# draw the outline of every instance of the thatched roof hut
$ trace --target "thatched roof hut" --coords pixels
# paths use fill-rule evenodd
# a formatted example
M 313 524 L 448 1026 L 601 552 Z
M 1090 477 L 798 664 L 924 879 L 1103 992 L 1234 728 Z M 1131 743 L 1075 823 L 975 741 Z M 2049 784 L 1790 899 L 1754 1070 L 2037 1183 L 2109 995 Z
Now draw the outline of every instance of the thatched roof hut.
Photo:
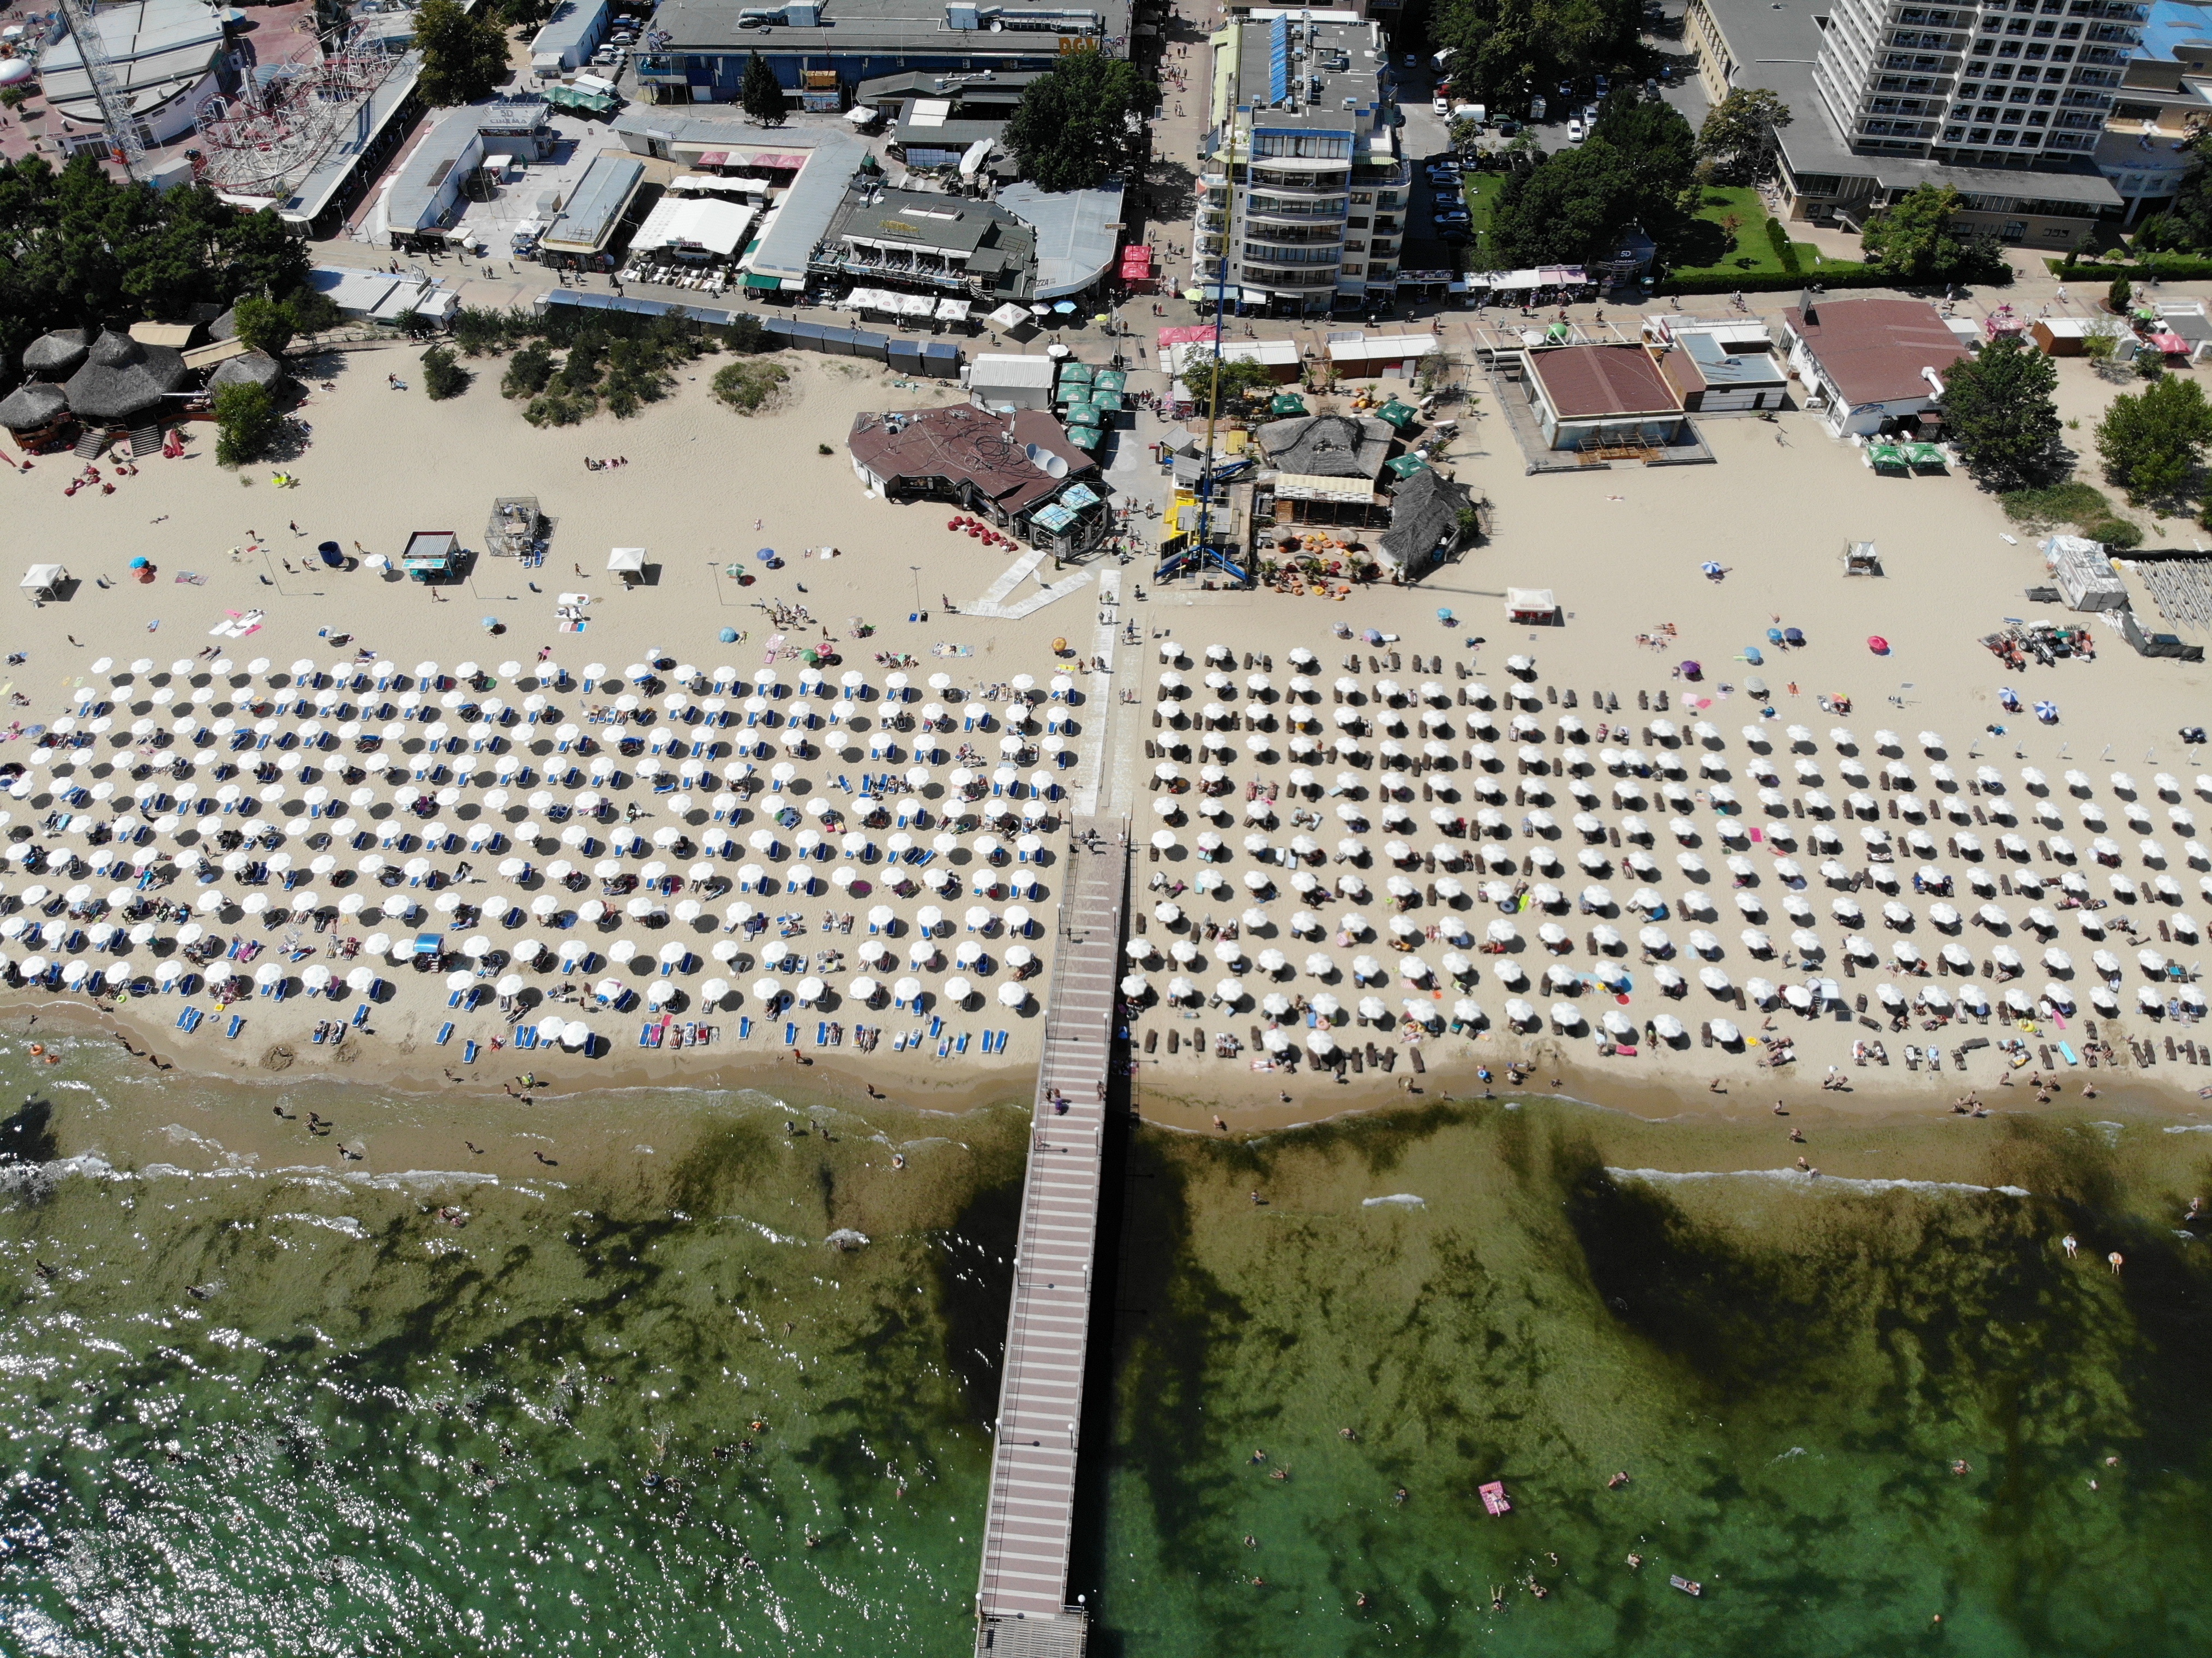
M 82 328 L 53 330 L 33 342 L 23 351 L 22 366 L 27 375 L 40 380 L 62 381 L 76 372 L 85 362 L 92 340 L 91 331 Z
M 248 351 L 224 361 L 215 369 L 209 380 L 210 391 L 231 384 L 257 384 L 275 393 L 286 378 L 283 365 L 269 354 L 257 349 Z
M 67 397 L 62 387 L 47 382 L 28 381 L 0 402 L 0 426 L 16 433 L 44 431 L 70 410 Z
M 180 353 L 173 348 L 146 345 L 121 333 L 108 330 L 94 343 L 82 367 L 66 382 L 70 408 L 86 422 L 120 423 L 156 413 L 168 393 L 178 390 L 188 375 Z

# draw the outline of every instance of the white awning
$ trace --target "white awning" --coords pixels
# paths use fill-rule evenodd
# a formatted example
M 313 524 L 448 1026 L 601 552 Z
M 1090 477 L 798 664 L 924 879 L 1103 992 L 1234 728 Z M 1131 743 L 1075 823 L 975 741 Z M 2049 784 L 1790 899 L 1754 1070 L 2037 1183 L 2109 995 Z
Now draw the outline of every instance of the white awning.
M 645 565 L 646 550 L 640 548 L 615 548 L 611 550 L 607 568 L 610 573 L 641 573 Z

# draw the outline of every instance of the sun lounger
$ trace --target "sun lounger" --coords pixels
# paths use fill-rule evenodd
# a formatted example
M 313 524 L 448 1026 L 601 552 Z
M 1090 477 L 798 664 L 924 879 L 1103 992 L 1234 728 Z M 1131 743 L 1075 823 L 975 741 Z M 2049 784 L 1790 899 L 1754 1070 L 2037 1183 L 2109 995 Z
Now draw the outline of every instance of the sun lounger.
M 749 1039 L 752 1026 L 752 1019 L 748 1016 L 740 1016 L 740 1041 Z
M 471 1064 L 475 1061 L 478 1050 L 478 1044 L 475 1039 L 469 1039 L 465 1042 L 464 1064 Z
M 239 1035 L 246 1022 L 243 1015 L 233 1015 L 227 1032 L 227 1038 L 234 1040 Z
M 357 1029 L 364 1026 L 370 1013 L 370 1005 L 365 1001 L 358 1006 L 352 1018 L 352 1025 Z
M 449 1021 L 442 1024 L 434 1039 L 436 1045 L 444 1046 L 448 1042 L 455 1028 L 454 1023 Z
M 519 1050 L 534 1049 L 538 1044 L 538 1032 L 533 1026 L 523 1025 L 518 1029 L 514 1046 Z
M 193 1016 L 194 1011 L 191 1007 L 186 1006 L 181 1011 L 176 1022 L 176 1029 L 185 1029 Z

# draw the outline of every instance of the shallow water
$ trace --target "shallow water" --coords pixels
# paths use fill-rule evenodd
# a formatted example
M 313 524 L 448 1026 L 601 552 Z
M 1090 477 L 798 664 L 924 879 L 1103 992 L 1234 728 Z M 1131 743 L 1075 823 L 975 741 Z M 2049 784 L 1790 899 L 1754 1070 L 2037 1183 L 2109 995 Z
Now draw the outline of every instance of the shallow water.
M 2193 1651 L 2212 1606 L 2212 1530 L 2203 1521 L 2212 1400 L 2211 1250 L 2176 1230 L 2188 1193 L 2212 1189 L 2194 1139 L 2143 1127 L 1998 1120 L 1821 1131 L 1822 1157 L 1855 1176 L 1799 1176 L 1740 1128 L 1635 1123 L 1567 1105 L 1488 1103 L 1298 1132 L 1243 1148 L 1149 1134 L 1133 1151 L 1111 1461 L 1089 1563 L 1112 1653 L 1219 1653 L 1868 1654 L 1941 1643 L 1974 1655 Z M 1475 1487 L 1502 1479 L 1514 1512 L 1487 1516 Z M 1698 1599 L 1669 1588 L 1675 1574 L 1704 1585 Z
M 2189 1194 L 2212 1191 L 2212 1139 L 2153 1123 L 1953 1120 L 1814 1127 L 1818 1180 L 1788 1170 L 1777 1125 L 1642 1121 L 1562 1102 L 1468 1104 L 1309 1128 L 1235 1146 L 1146 1130 L 1132 1143 L 1119 1233 L 1110 1404 L 1100 1413 L 1074 1584 L 1098 1610 L 1095 1650 L 1118 1658 L 1271 1653 L 1873 1654 L 1934 1643 L 1980 1655 L 2181 1652 L 2209 1612 L 2207 1248 L 2179 1225 Z M 251 1090 L 153 1077 L 98 1043 L 64 1042 L 59 1067 L 30 1071 L 20 1039 L 0 1040 L 0 1099 L 46 1101 L 0 1125 L 1 1653 L 201 1655 L 512 1650 L 690 1655 L 965 1651 L 1024 1130 L 1018 1110 L 854 1119 L 755 1096 L 647 1093 L 536 1107 L 273 1081 Z M 368 1162 L 347 1163 L 271 1103 L 333 1113 Z M 431 1154 L 471 1132 L 486 1163 L 446 1170 Z M 1486 1516 L 1474 1487 L 1502 1478 L 1515 1511 Z
M 676 1144 L 669 1102 L 608 1102 L 636 1114 L 657 1108 L 660 1155 L 518 1187 L 421 1174 L 399 1179 L 242 1169 L 200 1176 L 48 1162 L 126 1110 L 133 1078 L 75 1051 L 42 1109 L 17 1114 L 9 1144 L 42 1169 L 14 1168 L 0 1209 L 0 1398 L 10 1476 L 0 1497 L 0 1651 L 64 1654 L 501 1651 L 668 1654 L 955 1650 L 967 1643 L 1023 1125 L 1011 1111 L 912 1125 L 908 1170 L 888 1177 L 880 1136 L 786 1133 L 775 1102 L 691 1096 L 690 1135 Z M 843 1252 L 824 1242 L 842 1229 L 870 1240 Z M 374 1102 L 353 1093 L 345 1112 L 360 1121 Z

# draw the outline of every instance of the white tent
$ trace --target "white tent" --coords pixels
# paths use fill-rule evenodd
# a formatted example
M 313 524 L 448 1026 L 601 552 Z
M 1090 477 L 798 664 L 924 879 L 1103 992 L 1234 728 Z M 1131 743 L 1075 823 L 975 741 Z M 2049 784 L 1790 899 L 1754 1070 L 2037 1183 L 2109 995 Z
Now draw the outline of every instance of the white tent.
M 57 562 L 30 565 L 20 585 L 35 604 L 54 601 L 59 598 L 58 589 L 70 580 L 65 567 Z
M 647 550 L 641 548 L 618 548 L 611 549 L 606 568 L 609 573 L 622 574 L 627 581 L 633 577 L 641 576 L 645 565 Z

